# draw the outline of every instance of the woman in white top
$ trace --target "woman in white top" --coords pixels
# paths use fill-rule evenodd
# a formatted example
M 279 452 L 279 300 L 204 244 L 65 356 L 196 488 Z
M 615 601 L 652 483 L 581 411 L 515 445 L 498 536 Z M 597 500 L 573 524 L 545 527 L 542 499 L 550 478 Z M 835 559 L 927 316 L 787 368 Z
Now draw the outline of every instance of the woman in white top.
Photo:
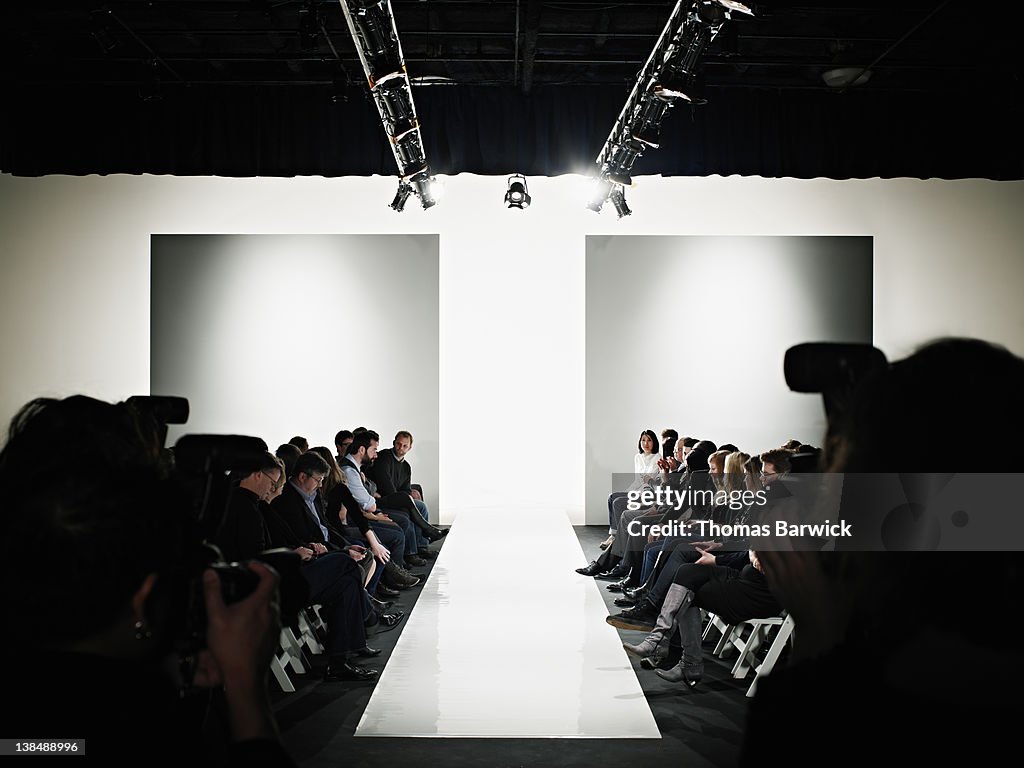
M 609 516 L 609 536 L 601 545 L 602 550 L 611 545 L 617 531 L 619 520 L 626 506 L 629 491 L 635 491 L 652 482 L 659 477 L 658 461 L 660 457 L 660 446 L 658 438 L 654 431 L 647 429 L 641 433 L 638 442 L 638 452 L 634 456 L 634 481 L 625 492 L 614 492 L 609 495 L 607 501 Z

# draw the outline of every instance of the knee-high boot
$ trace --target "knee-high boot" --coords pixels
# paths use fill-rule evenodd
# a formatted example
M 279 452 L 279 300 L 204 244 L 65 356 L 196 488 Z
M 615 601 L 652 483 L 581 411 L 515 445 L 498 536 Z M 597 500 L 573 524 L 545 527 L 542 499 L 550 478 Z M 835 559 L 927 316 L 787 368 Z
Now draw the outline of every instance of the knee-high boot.
M 672 584 L 664 600 L 654 629 L 642 642 L 636 645 L 623 643 L 623 647 L 628 653 L 640 657 L 646 657 L 653 653 L 660 643 L 672 634 L 675 629 L 677 616 L 680 612 L 684 612 L 692 601 L 694 594 L 691 590 L 678 584 Z
M 681 640 L 683 655 L 678 664 L 667 670 L 657 670 L 657 674 L 664 679 L 674 682 L 684 682 L 688 687 L 693 688 L 700 682 L 703 670 L 702 653 L 702 637 L 700 611 L 693 606 L 689 606 L 676 616 Z

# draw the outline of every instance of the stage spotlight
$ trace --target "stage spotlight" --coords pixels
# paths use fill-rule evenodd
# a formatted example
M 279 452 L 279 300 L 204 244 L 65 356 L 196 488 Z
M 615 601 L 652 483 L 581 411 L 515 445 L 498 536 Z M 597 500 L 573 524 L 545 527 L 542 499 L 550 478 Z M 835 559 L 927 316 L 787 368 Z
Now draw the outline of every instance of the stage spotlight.
M 504 200 L 508 208 L 513 208 L 524 209 L 529 207 L 532 199 L 528 192 L 525 176 L 518 174 L 508 177 L 508 185 Z
M 434 177 L 430 176 L 428 170 L 424 169 L 409 177 L 409 183 L 416 194 L 420 199 L 421 205 L 424 210 L 434 206 L 438 201 L 441 188 Z
M 601 178 L 596 180 L 593 186 L 589 200 L 586 207 L 596 213 L 600 212 L 611 191 L 612 183 L 606 178 Z
M 624 192 L 621 186 L 617 186 L 610 192 L 610 199 L 615 208 L 618 218 L 631 215 L 631 211 L 626 203 Z
M 407 200 L 412 191 L 412 186 L 403 181 L 400 181 L 395 197 L 389 206 L 393 210 L 399 213 L 403 211 Z

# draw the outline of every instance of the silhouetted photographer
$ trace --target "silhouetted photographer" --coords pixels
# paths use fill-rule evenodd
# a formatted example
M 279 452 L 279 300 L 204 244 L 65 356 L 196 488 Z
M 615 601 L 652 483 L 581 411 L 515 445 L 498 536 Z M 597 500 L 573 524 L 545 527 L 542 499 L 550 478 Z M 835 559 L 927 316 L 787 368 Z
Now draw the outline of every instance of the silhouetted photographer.
M 280 745 L 265 682 L 281 629 L 277 572 L 263 563 L 213 569 L 200 566 L 202 549 L 190 488 L 168 473 L 160 417 L 125 404 L 114 405 L 79 395 L 62 400 L 40 399 L 27 404 L 12 421 L 7 443 L 0 454 L 0 483 L 4 489 L 0 541 L 0 599 L 6 610 L 5 656 L 11 663 L 6 675 L 8 707 L 2 731 L 8 738 L 85 738 L 87 755 L 109 766 L 127 757 L 144 764 L 294 765 Z M 226 735 L 206 718 L 207 696 L 181 696 L 190 685 L 222 689 L 227 713 Z M 198 633 L 188 658 L 182 658 L 182 639 Z M 223 585 L 217 571 L 230 573 L 230 585 Z

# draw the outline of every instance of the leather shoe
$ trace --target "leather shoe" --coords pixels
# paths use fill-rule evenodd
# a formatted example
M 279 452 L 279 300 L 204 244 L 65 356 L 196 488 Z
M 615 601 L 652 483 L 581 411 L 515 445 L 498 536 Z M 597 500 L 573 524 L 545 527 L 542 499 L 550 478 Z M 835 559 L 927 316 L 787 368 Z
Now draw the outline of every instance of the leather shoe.
M 364 647 L 353 652 L 352 655 L 359 658 L 372 658 L 378 656 L 382 653 L 382 649 L 376 649 L 365 646 Z
M 327 669 L 324 679 L 327 682 L 352 681 L 367 681 L 375 679 L 379 673 L 377 670 L 361 667 L 347 661 L 343 663 L 330 664 Z
M 417 556 L 424 560 L 435 560 L 437 557 L 437 553 L 433 551 L 426 548 L 422 548 L 417 550 Z
M 595 560 L 583 567 L 575 569 L 577 573 L 586 576 L 594 576 L 602 571 L 602 566 Z
M 381 624 L 386 627 L 394 627 L 404 618 L 405 614 L 401 610 L 393 613 L 387 613 L 380 615 L 379 619 Z
M 633 599 L 626 597 L 621 597 L 614 600 L 614 605 L 620 607 L 627 608 L 631 608 L 635 606 L 635 602 Z
M 630 597 L 637 601 L 645 597 L 648 591 L 646 584 L 634 587 L 624 587 L 623 593 L 628 597 Z
M 375 597 L 380 600 L 385 600 L 388 598 L 397 597 L 399 594 L 399 590 L 390 588 L 382 583 L 378 583 L 375 593 Z
M 410 554 L 406 554 L 404 558 L 407 566 L 422 567 L 427 565 L 427 561 L 421 557 L 417 555 Z
M 611 592 L 618 593 L 624 592 L 627 586 L 628 582 L 628 577 L 620 580 L 607 585 L 606 584 L 606 589 Z
M 599 580 L 610 581 L 620 581 L 626 574 L 613 568 L 613 569 L 599 573 L 594 577 Z
M 449 529 L 439 529 L 435 527 L 432 527 L 423 531 L 423 534 L 429 542 L 434 543 L 447 535 Z

